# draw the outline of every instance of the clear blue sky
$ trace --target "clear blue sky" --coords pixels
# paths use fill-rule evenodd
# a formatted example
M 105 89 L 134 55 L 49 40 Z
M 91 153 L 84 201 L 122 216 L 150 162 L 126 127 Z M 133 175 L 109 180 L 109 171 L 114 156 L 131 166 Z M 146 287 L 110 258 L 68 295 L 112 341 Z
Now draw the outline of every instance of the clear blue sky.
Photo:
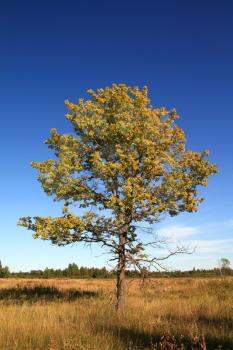
M 35 1 L 13 0 L 0 2 L 0 62 L 1 136 L 0 140 L 1 158 L 0 184 L 1 188 L 0 215 L 0 259 L 14 271 L 48 267 L 63 267 L 70 262 L 88 266 L 102 266 L 107 257 L 97 257 L 101 252 L 97 249 L 90 249 L 78 246 L 64 248 L 52 247 L 49 243 L 32 240 L 30 232 L 16 226 L 18 217 L 25 215 L 58 215 L 60 206 L 45 195 L 36 179 L 36 172 L 30 166 L 30 162 L 44 160 L 51 155 L 43 144 L 51 127 L 57 127 L 60 132 L 69 132 L 70 128 L 64 117 L 65 109 L 63 102 L 67 98 L 74 101 L 79 97 L 86 97 L 85 90 L 122 82 L 131 85 L 148 85 L 153 106 L 176 107 L 181 117 L 179 124 L 184 128 L 190 148 L 197 150 L 210 149 L 212 161 L 218 164 L 220 173 L 211 179 L 208 188 L 202 191 L 206 199 L 197 214 L 184 214 L 172 219 L 166 219 L 154 228 L 161 233 L 167 232 L 179 239 L 193 242 L 197 247 L 196 254 L 173 259 L 168 265 L 173 268 L 212 267 L 216 265 L 218 258 L 225 257 L 233 261 L 233 175 L 233 111 L 232 107 L 233 91 L 233 1 L 221 0 L 105 1 L 39 0 Z

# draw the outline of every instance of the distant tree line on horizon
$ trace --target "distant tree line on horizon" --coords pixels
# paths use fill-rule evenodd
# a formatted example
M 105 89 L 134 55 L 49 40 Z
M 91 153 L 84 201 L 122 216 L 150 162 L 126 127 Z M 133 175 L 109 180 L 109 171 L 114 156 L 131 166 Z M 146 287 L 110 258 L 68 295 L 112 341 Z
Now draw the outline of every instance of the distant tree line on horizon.
M 0 278 L 65 278 L 72 278 L 76 279 L 89 278 L 115 278 L 117 273 L 113 270 L 108 270 L 104 267 L 100 268 L 94 267 L 80 267 L 75 263 L 71 263 L 64 269 L 58 269 L 46 268 L 43 270 L 32 270 L 29 272 L 25 272 L 21 271 L 17 272 L 11 272 L 8 266 L 3 266 L 0 260 Z M 228 276 L 233 276 L 233 270 L 228 265 L 227 267 L 217 268 L 206 270 L 208 269 L 198 269 L 194 268 L 188 271 L 182 271 L 178 270 L 174 271 L 149 271 L 145 270 L 140 272 L 135 270 L 126 270 L 126 277 L 131 278 L 138 278 L 142 276 L 147 277 L 153 278 L 166 277 L 212 277 L 221 275 Z

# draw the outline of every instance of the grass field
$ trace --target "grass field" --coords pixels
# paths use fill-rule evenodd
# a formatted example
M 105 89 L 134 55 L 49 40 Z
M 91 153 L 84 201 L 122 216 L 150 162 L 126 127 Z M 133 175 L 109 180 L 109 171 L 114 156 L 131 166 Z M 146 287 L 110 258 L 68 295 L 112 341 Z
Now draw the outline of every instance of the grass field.
M 126 309 L 123 315 L 117 315 L 114 309 L 114 280 L 26 280 L 0 279 L 0 349 L 9 350 L 30 350 L 34 349 L 49 350 L 118 350 L 155 349 L 158 341 L 163 334 L 168 332 L 176 337 L 184 335 L 187 348 L 194 337 L 203 334 L 206 340 L 208 350 L 218 349 L 233 350 L 233 278 L 204 278 L 169 278 L 148 280 L 142 285 L 140 280 L 127 280 L 127 292 Z

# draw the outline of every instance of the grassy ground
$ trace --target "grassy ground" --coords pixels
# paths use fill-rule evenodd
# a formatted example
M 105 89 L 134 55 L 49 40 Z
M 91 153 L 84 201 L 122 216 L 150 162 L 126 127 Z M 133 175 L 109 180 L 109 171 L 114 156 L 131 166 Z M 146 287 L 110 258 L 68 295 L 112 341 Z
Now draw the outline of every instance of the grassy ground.
M 9 350 L 30 350 L 34 349 L 49 350 L 137 350 L 144 350 L 155 349 L 155 344 L 165 331 L 175 336 L 183 335 L 188 343 L 196 336 L 204 333 L 209 350 L 215 349 L 220 344 L 224 350 L 233 350 L 233 278 L 215 278 L 207 279 L 195 278 L 161 279 L 147 280 L 143 286 L 139 280 L 127 280 L 127 304 L 125 312 L 120 318 L 114 310 L 114 280 L 20 280 L 4 279 L 0 280 L 0 349 Z

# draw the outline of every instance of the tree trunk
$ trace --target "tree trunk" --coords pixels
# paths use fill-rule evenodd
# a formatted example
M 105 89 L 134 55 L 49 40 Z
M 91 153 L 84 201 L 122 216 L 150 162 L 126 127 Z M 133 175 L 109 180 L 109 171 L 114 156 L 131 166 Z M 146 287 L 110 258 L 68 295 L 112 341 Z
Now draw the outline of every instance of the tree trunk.
M 117 311 L 121 311 L 124 309 L 125 301 L 125 294 L 124 296 L 125 288 L 125 266 L 122 265 L 122 268 L 117 271 L 117 284 L 116 288 L 117 300 L 116 307 Z M 122 264 L 122 261 L 121 262 Z
M 117 311 L 123 311 L 125 302 L 125 269 L 126 265 L 125 246 L 126 242 L 127 228 L 123 227 L 125 228 L 120 233 L 119 237 L 118 258 L 117 276 L 116 291 L 116 296 L 117 300 L 116 307 Z

